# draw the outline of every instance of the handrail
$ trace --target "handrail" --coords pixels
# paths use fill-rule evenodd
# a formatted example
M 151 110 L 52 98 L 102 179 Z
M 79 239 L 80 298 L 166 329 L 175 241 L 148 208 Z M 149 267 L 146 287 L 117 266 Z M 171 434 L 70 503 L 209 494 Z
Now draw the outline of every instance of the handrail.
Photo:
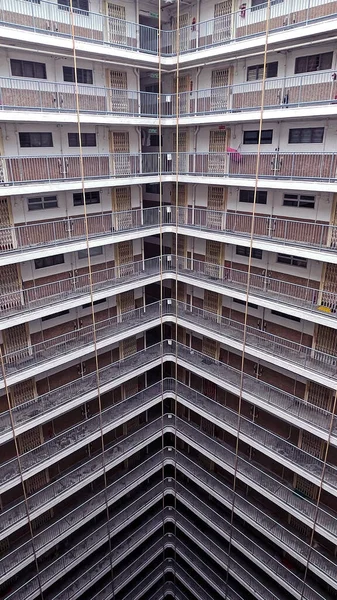
M 162 30 L 161 35 L 161 55 L 167 57 L 185 53 L 194 53 L 204 48 L 217 47 L 235 41 L 252 38 L 264 33 L 266 28 L 267 4 L 246 8 L 244 4 L 238 11 L 180 28 L 178 37 L 176 30 Z M 89 11 L 74 9 L 74 38 L 96 44 L 151 54 L 159 54 L 157 29 L 133 22 Z M 0 23 L 5 26 L 20 28 L 59 37 L 58 39 L 70 37 L 72 33 L 71 18 L 68 7 L 42 0 L 38 4 L 33 0 L 23 2 L 23 0 L 3 0 L 0 15 Z M 297 28 L 314 22 L 327 20 L 336 17 L 335 3 L 330 0 L 294 0 L 290 2 L 273 2 L 271 7 L 269 33 Z
M 98 114 L 138 116 L 158 118 L 159 112 L 164 118 L 176 117 L 178 110 L 179 117 L 223 113 L 231 113 L 239 111 L 257 111 L 260 107 L 262 88 L 262 80 L 236 83 L 230 85 L 169 94 L 158 94 L 144 91 L 115 89 L 102 86 L 83 84 L 78 85 L 79 112 Z M 17 110 L 21 108 L 49 112 L 76 112 L 75 87 L 73 83 L 48 81 L 25 78 L 16 78 L 0 77 L 0 110 Z M 331 70 L 272 78 L 265 80 L 264 109 L 336 103 L 337 88 L 336 73 Z

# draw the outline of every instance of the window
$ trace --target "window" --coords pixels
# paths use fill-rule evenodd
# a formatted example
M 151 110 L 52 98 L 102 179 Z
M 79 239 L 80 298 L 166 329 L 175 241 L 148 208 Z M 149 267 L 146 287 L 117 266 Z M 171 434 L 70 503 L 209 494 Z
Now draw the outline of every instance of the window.
M 100 192 L 98 191 L 87 191 L 89 192 L 85 192 L 85 201 L 86 205 L 93 204 L 99 204 L 100 202 Z M 78 193 L 73 193 L 73 205 L 76 206 L 80 206 L 84 205 L 84 200 L 82 191 Z
M 72 5 L 75 12 L 79 12 L 80 11 L 86 13 L 90 12 L 89 11 L 89 0 L 72 0 Z M 58 0 L 58 7 L 61 9 L 65 10 L 69 10 L 70 4 L 70 0 Z
M 30 211 L 57 208 L 58 206 L 57 196 L 45 196 L 43 197 L 38 197 L 28 198 L 28 210 Z
M 48 133 L 42 132 L 44 133 L 35 132 L 30 133 L 20 132 L 19 135 L 20 147 L 28 148 L 29 147 L 53 147 L 53 142 L 52 133 Z
M 81 133 L 81 146 L 84 147 L 92 147 L 96 146 L 96 134 L 94 133 Z M 68 133 L 68 141 L 69 147 L 78 147 L 80 146 L 79 139 L 79 134 L 77 133 Z
M 103 247 L 92 247 L 94 248 L 90 248 L 89 251 L 90 257 L 101 255 L 103 254 Z M 78 259 L 83 259 L 88 257 L 88 253 L 87 249 L 83 249 L 83 250 L 78 251 Z
M 323 127 L 315 127 L 313 128 L 298 128 L 289 130 L 289 134 L 288 143 L 323 143 L 324 129 Z
M 305 268 L 307 267 L 307 260 L 306 258 L 298 257 L 290 255 L 282 254 L 278 254 L 277 257 L 277 262 L 280 263 L 298 267 Z
M 330 69 L 332 68 L 333 52 L 328 52 L 326 53 L 318 54 L 300 57 L 297 58 L 295 62 L 295 74 L 310 72 L 321 70 Z
M 271 310 L 271 314 L 275 315 L 276 316 L 298 322 L 301 322 L 301 319 L 292 315 L 285 314 L 281 312 L 275 310 Z
M 306 195 L 288 194 L 284 194 L 283 201 L 283 206 L 289 206 L 303 208 L 307 208 L 314 209 L 315 205 L 315 197 Z
M 93 71 L 89 69 L 78 68 L 76 69 L 77 77 L 77 82 L 83 84 L 93 84 Z M 73 67 L 63 66 L 63 80 L 66 82 L 75 82 L 75 68 Z
M 59 254 L 61 255 L 43 257 L 38 259 L 34 259 L 35 269 L 39 269 L 49 267 L 55 266 L 64 263 L 64 254 Z
M 252 11 L 257 10 L 260 8 L 266 8 L 267 6 L 267 0 L 252 0 L 251 7 Z M 271 0 L 270 4 L 271 6 L 274 5 L 279 4 L 283 2 L 283 0 Z
M 146 193 L 151 194 L 160 194 L 160 184 L 158 183 L 149 183 L 147 184 L 145 189 Z
M 12 59 L 10 60 L 11 70 L 12 76 L 34 78 L 43 79 L 47 79 L 46 70 L 46 65 L 43 63 Z
M 94 307 L 95 306 L 99 304 L 105 303 L 106 302 L 106 298 L 102 298 L 104 299 L 100 299 L 93 302 Z M 84 304 L 86 305 L 82 305 L 82 309 L 91 308 L 91 302 L 89 303 Z
M 233 299 L 233 302 L 241 305 L 246 306 L 246 302 L 243 300 L 237 299 Z M 254 309 L 258 309 L 258 305 L 251 303 L 248 302 L 248 307 Z
M 236 253 L 237 255 L 249 257 L 250 253 L 250 248 L 248 247 L 240 246 L 236 246 Z M 251 254 L 252 258 L 261 259 L 262 259 L 262 250 L 260 249 L 252 248 Z
M 247 68 L 247 81 L 259 80 L 263 78 L 264 65 L 262 64 L 252 66 Z M 278 71 L 278 62 L 273 62 L 271 63 L 267 63 L 266 68 L 266 78 L 277 77 Z
M 48 320 L 53 319 L 69 314 L 70 311 L 69 310 L 65 310 L 57 313 L 53 313 L 43 316 L 41 320 L 43 321 L 47 321 Z
M 249 203 L 253 204 L 254 202 L 254 190 L 240 190 L 239 193 L 239 202 Z M 259 204 L 267 204 L 267 191 L 257 191 L 256 196 L 256 203 Z
M 244 136 L 243 143 L 246 144 L 258 144 L 259 142 L 259 133 L 258 129 L 253 131 L 246 131 L 244 132 Z M 261 144 L 270 144 L 272 143 L 273 135 L 273 130 L 262 130 L 261 135 Z

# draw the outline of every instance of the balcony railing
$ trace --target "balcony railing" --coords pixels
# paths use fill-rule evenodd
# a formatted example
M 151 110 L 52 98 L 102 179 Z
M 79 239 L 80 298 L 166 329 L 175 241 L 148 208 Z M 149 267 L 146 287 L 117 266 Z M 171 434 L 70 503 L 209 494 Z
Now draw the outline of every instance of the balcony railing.
M 95 333 L 98 346 L 106 340 L 106 344 L 116 335 L 122 332 L 131 332 L 140 324 L 150 326 L 161 315 L 174 319 L 176 315 L 184 326 L 190 327 L 201 326 L 206 332 L 217 333 L 234 342 L 243 343 L 244 331 L 243 323 L 179 302 L 164 300 L 161 308 L 160 301 L 96 323 Z M 94 331 L 92 325 L 87 326 L 21 349 L 3 356 L 3 362 L 6 372 L 6 377 L 20 374 L 29 376 L 33 369 L 43 365 L 48 369 L 48 364 L 56 358 L 64 357 L 66 362 L 71 353 L 81 350 L 83 356 L 92 348 Z M 266 354 L 265 358 L 273 360 L 277 356 L 290 364 L 290 370 L 295 365 L 304 369 L 333 379 L 337 378 L 337 360 L 335 356 L 317 350 L 267 332 L 251 326 L 246 326 L 246 343 L 248 351 L 257 348 Z M 16 407 L 11 408 L 15 426 L 25 423 L 22 407 L 17 415 Z M 2 413 L 2 422 L 0 426 L 0 433 L 11 430 L 11 420 L 6 418 L 6 413 Z M 43 410 L 47 409 L 42 403 Z
M 56 247 L 68 244 L 71 252 L 71 243 L 87 240 L 87 232 L 89 240 L 112 237 L 117 233 L 145 230 L 167 225 L 188 227 L 194 230 L 218 232 L 250 239 L 253 215 L 234 211 L 217 211 L 206 209 L 187 207 L 163 206 L 161 213 L 159 208 L 136 209 L 122 212 L 106 212 L 85 217 L 65 217 L 49 221 L 37 222 L 0 228 L 0 247 L 3 253 L 9 254 L 27 250 L 50 247 Z M 333 225 L 267 215 L 268 216 L 254 215 L 254 240 L 274 241 L 285 246 L 295 244 L 302 247 L 335 252 L 337 247 L 337 226 Z
M 28 452 L 20 456 L 20 464 L 16 457 L 1 466 L 0 487 L 16 486 L 20 472 L 26 480 L 33 469 L 41 470 L 50 464 L 57 462 L 67 449 L 74 451 L 86 445 L 101 435 L 101 426 L 100 415 L 96 415 L 57 436 Z M 143 412 L 144 402 L 148 402 L 149 394 L 145 391 L 136 395 L 133 402 L 118 404 L 104 411 L 103 424 L 105 434 L 116 428 L 116 418 L 124 422 Z M 91 390 L 97 392 L 97 383 L 96 374 L 92 373 L 83 380 L 79 380 L 55 390 L 55 396 L 68 392 L 78 386 L 84 391 L 84 380 L 87 385 L 91 382 Z M 111 382 L 111 369 L 108 367 L 100 371 L 105 378 L 109 372 Z M 158 344 L 152 353 L 152 357 L 159 352 Z M 160 402 L 161 387 L 159 383 L 157 393 Z M 135 363 L 141 357 L 133 355 Z M 155 402 L 151 395 L 150 404 Z M 151 359 L 151 349 L 147 359 Z M 114 371 L 114 362 L 111 367 Z M 142 358 L 146 358 L 143 353 Z M 42 401 L 47 399 L 42 397 Z M 96 379 L 96 385 L 93 384 Z
M 76 39 L 97 44 L 151 54 L 157 54 L 160 45 L 161 55 L 166 56 L 197 51 L 206 48 L 216 47 L 244 38 L 251 38 L 264 33 L 266 29 L 267 11 L 267 4 L 242 9 L 210 20 L 183 27 L 179 31 L 163 30 L 158 37 L 158 29 L 101 14 L 75 9 L 72 16 L 68 7 L 42 0 L 38 3 L 33 0 L 26 2 L 22 0 L 3 0 L 0 16 L 0 23 L 3 25 L 65 38 L 71 37 L 73 31 Z M 322 20 L 333 18 L 336 14 L 336 7 L 333 0 L 297 0 L 290 2 L 272 2 L 269 23 L 269 32 L 291 29 Z
M 316 548 L 311 549 L 306 539 L 298 537 L 298 532 L 292 532 L 279 521 L 275 521 L 275 513 L 266 507 L 262 507 L 260 502 L 250 495 L 249 499 L 238 490 L 234 491 L 215 475 L 204 469 L 193 461 L 189 456 L 177 452 L 177 469 L 182 472 L 193 481 L 206 490 L 210 495 L 221 499 L 224 505 L 244 520 L 263 532 L 266 537 L 271 539 L 276 545 L 284 545 L 290 549 L 290 553 L 302 564 L 308 564 L 310 570 L 318 571 L 321 575 L 325 575 L 335 581 L 337 564 L 329 559 L 324 555 L 325 550 L 321 547 L 322 553 Z M 323 537 L 329 530 L 329 524 L 330 514 L 319 508 L 319 515 L 318 528 Z M 315 521 L 315 503 L 307 503 L 304 515 L 310 515 L 310 522 L 312 527 Z M 331 532 L 334 536 L 337 531 L 337 521 L 331 520 Z
M 277 580 L 281 580 L 281 585 L 289 587 L 297 593 L 298 597 L 302 597 L 311 600 L 322 600 L 324 598 L 318 590 L 311 586 L 309 582 L 304 582 L 302 573 L 295 568 L 293 572 L 281 563 L 279 554 L 271 551 L 264 539 L 259 538 L 253 534 L 247 535 L 244 527 L 230 521 L 230 517 L 222 515 L 213 507 L 211 503 L 207 504 L 179 483 L 176 486 L 177 499 L 182 498 L 184 505 L 188 507 L 192 514 L 196 514 L 200 518 L 218 533 L 221 529 L 221 536 L 227 541 L 231 542 L 235 548 L 242 552 L 244 558 L 243 562 L 247 561 L 247 552 L 253 560 L 257 562 L 264 573 L 268 574 L 273 578 Z M 192 551 L 186 550 L 189 554 Z
M 183 280 L 187 277 L 193 281 L 199 282 L 203 281 L 219 287 L 219 293 L 223 290 L 234 290 L 241 293 L 246 293 L 249 285 L 249 294 L 252 299 L 262 297 L 283 304 L 300 308 L 303 312 L 303 319 L 306 311 L 318 314 L 319 307 L 325 307 L 325 315 L 335 319 L 337 307 L 337 293 L 319 290 L 317 281 L 317 288 L 295 284 L 265 275 L 249 274 L 245 271 L 210 263 L 194 260 L 193 262 L 183 257 L 176 257 L 171 255 L 148 259 L 93 272 L 91 282 L 88 274 L 71 276 L 44 285 L 28 287 L 19 291 L 10 292 L 0 297 L 0 306 L 4 319 L 12 315 L 22 314 L 71 299 L 82 298 L 92 292 L 106 291 L 107 296 L 113 294 L 113 290 L 118 290 L 119 286 L 136 281 L 145 280 L 152 276 L 160 276 L 160 264 L 168 279 L 176 272 Z
M 160 172 L 164 175 L 174 176 L 178 174 L 201 177 L 253 178 L 255 181 L 257 165 L 259 163 L 259 178 L 265 180 L 318 181 L 335 183 L 337 179 L 337 153 L 331 152 L 308 153 L 275 151 L 271 152 L 262 152 L 259 156 L 255 153 L 242 153 L 235 150 L 218 153 L 183 153 L 165 152 L 160 156 L 156 152 L 141 154 L 119 153 L 113 154 L 85 153 L 83 157 L 83 174 L 85 180 L 125 178 L 155 176 Z M 41 156 L 3 156 L 0 161 L 2 184 L 13 186 L 31 183 L 81 181 L 81 163 L 79 155 L 54 155 Z
M 77 111 L 77 92 L 79 109 L 83 113 L 88 113 L 114 116 L 121 115 L 133 117 L 163 117 L 190 116 L 259 110 L 262 100 L 262 89 L 264 85 L 264 109 L 295 107 L 317 104 L 335 103 L 337 94 L 336 72 L 328 71 L 267 79 L 263 84 L 261 80 L 171 94 L 161 94 L 132 90 L 126 90 L 81 84 L 76 87 L 73 83 L 47 81 L 25 78 L 14 78 L 0 77 L 0 110 L 17 110 L 23 109 L 31 111 L 64 113 Z
M 308 477 L 312 476 L 316 481 L 318 487 L 322 481 L 325 486 L 337 489 L 337 467 L 330 465 L 308 453 L 275 434 L 244 417 L 239 418 L 238 413 L 199 393 L 189 388 L 183 384 L 177 383 L 175 389 L 176 393 L 191 410 L 206 415 L 221 428 L 257 449 L 260 453 L 270 452 L 276 462 L 286 463 L 290 470 L 306 472 Z M 171 384 L 173 389 L 173 381 Z

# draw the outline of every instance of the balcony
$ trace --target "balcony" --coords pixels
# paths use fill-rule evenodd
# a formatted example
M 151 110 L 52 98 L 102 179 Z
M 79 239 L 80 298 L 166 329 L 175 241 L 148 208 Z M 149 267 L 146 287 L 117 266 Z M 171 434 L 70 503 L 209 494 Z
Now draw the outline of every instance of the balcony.
M 39 578 L 34 578 L 35 584 L 39 592 L 39 582 L 44 590 L 51 585 L 58 579 L 81 562 L 89 554 L 95 551 L 111 537 L 115 536 L 133 521 L 153 507 L 157 501 L 162 499 L 165 492 L 165 483 L 159 482 L 151 489 L 145 493 L 138 494 L 138 498 L 131 501 L 124 499 L 125 505 L 122 510 L 120 506 L 110 512 L 111 517 L 107 523 L 104 517 L 97 522 L 93 521 L 87 524 L 85 536 L 83 534 L 73 537 L 71 547 L 58 559 L 52 561 L 46 558 L 39 561 L 40 567 Z M 1 574 L 1 584 L 23 568 L 34 561 L 34 547 L 31 542 L 27 542 L 2 559 L 0 564 Z M 33 595 L 29 589 L 33 587 L 32 579 L 26 588 L 28 598 Z M 36 554 L 41 557 L 46 552 L 45 548 L 38 547 Z
M 244 271 L 196 260 L 192 261 L 180 256 L 166 255 L 93 272 L 90 280 L 89 274 L 69 276 L 67 271 L 62 279 L 36 287 L 30 282 L 24 282 L 25 288 L 19 291 L 10 292 L 0 297 L 0 306 L 3 316 L 0 320 L 0 328 L 4 329 L 22 322 L 22 314 L 26 321 L 34 320 L 50 312 L 50 307 L 55 305 L 55 310 L 62 310 L 75 307 L 91 301 L 91 292 L 94 300 L 106 298 L 133 288 L 135 281 L 144 285 L 158 281 L 160 275 L 167 279 L 175 279 L 177 274 L 180 281 L 215 291 L 231 297 L 246 300 L 247 289 L 249 289 L 249 300 L 263 306 L 289 313 L 314 322 L 328 323 L 331 327 L 336 328 L 337 293 L 318 290 L 319 284 L 317 280 L 317 288 L 295 284 L 279 279 Z
M 176 419 L 177 423 L 177 433 L 179 437 L 202 454 L 232 474 L 236 467 L 236 475 L 240 481 L 249 486 L 274 504 L 279 506 L 287 513 L 291 514 L 301 521 L 313 527 L 315 523 L 316 509 L 316 503 L 301 497 L 287 484 L 278 478 L 257 467 L 253 462 L 239 456 L 231 449 L 202 432 L 195 426 L 180 419 Z M 332 532 L 336 532 L 337 520 L 334 515 L 330 514 L 324 509 L 318 508 L 320 526 L 326 530 L 326 536 L 330 536 Z M 337 567 L 333 563 L 333 573 Z
M 75 359 L 81 359 L 84 355 L 95 351 L 95 347 L 100 350 L 120 341 L 125 337 L 145 331 L 159 324 L 161 312 L 161 304 L 157 302 L 138 309 L 126 312 L 114 317 L 95 323 L 95 328 L 91 325 L 78 329 L 54 338 L 47 339 L 42 342 L 22 348 L 18 351 L 5 355 L 4 364 L 6 375 L 7 385 L 12 385 L 20 380 L 29 378 L 35 374 L 41 373 L 42 367 L 46 370 L 56 367 Z M 4 380 L 0 375 L 0 389 L 4 389 Z M 122 369 L 119 376 L 123 376 L 124 372 Z M 165 311 L 169 315 L 169 307 Z M 94 342 L 94 334 L 96 339 L 96 346 Z M 0 432 L 5 430 L 0 426 Z M 15 424 L 19 425 L 15 417 Z M 8 423 L 4 422 L 5 428 Z M 56 402 L 54 408 L 58 407 Z M 43 408 L 48 412 L 47 407 Z
M 184 327 L 212 337 L 221 343 L 241 351 L 243 347 L 244 327 L 242 323 L 202 309 L 179 302 L 164 300 L 162 304 L 158 302 L 96 323 L 95 330 L 97 351 L 119 341 L 124 334 L 135 335 L 139 329 L 143 331 L 158 324 L 160 316 L 168 323 L 178 320 L 178 324 Z M 246 329 L 246 354 L 257 357 L 307 377 L 330 388 L 335 388 L 336 372 L 336 357 L 248 325 Z M 7 385 L 11 385 L 40 373 L 43 367 L 44 372 L 78 358 L 82 358 L 94 350 L 93 341 L 94 328 L 90 325 L 53 338 L 47 339 L 42 342 L 22 348 L 18 351 L 3 355 L 3 365 L 5 369 Z M 14 406 L 11 411 L 17 435 L 21 427 L 30 420 L 22 405 L 20 414 Z M 49 405 L 44 403 L 40 397 L 41 407 L 46 415 L 52 411 L 57 411 L 60 407 L 56 399 Z M 12 428 L 6 414 L 2 413 L 1 437 L 5 436 Z M 127 371 L 130 360 L 125 358 L 120 363 L 118 379 L 131 371 Z M 35 413 L 36 405 L 33 410 L 32 417 L 38 419 L 40 412 Z M 0 376 L 0 389 L 4 389 L 4 381 Z M 55 418 L 58 412 L 52 412 L 48 418 Z
M 254 563 L 261 569 L 263 573 L 267 574 L 284 588 L 295 596 L 299 600 L 303 598 L 314 600 L 323 600 L 326 596 L 322 597 L 318 586 L 311 586 L 309 582 L 303 582 L 303 575 L 299 570 L 295 568 L 291 571 L 282 564 L 280 554 L 275 551 L 269 546 L 265 540 L 253 535 L 247 535 L 244 527 L 239 524 L 231 523 L 230 518 L 224 516 L 217 511 L 212 505 L 212 503 L 207 504 L 179 483 L 177 483 L 177 498 L 190 510 L 193 515 L 196 515 L 211 528 L 220 535 L 243 555 Z
M 236 395 L 240 395 L 241 384 L 241 371 L 181 344 L 173 346 L 166 341 L 164 347 L 159 343 L 138 352 L 130 357 L 115 362 L 99 370 L 99 384 L 100 394 L 119 386 L 131 375 L 135 376 L 158 365 L 163 355 L 165 360 L 171 360 L 177 351 L 178 364 L 203 376 Z M 244 399 L 268 412 L 278 415 L 281 419 L 294 424 L 299 428 L 303 428 L 325 440 L 330 439 L 330 444 L 337 445 L 337 417 L 331 413 L 305 401 L 301 398 L 286 392 L 245 373 L 242 391 Z M 13 408 L 11 414 L 7 411 L 1 414 L 1 442 L 4 443 L 13 437 L 12 426 L 17 435 L 89 401 L 97 396 L 97 377 L 95 371 Z M 90 432 L 83 430 L 83 438 L 86 439 Z M 75 439 L 82 439 L 82 435 Z
M 30 223 L 0 228 L 0 243 L 1 253 L 0 264 L 12 264 L 43 256 L 80 250 L 95 246 L 113 243 L 159 233 L 160 226 L 166 231 L 174 231 L 178 226 L 178 232 L 187 235 L 197 236 L 199 231 L 211 233 L 212 239 L 231 244 L 250 246 L 253 215 L 237 211 L 217 211 L 199 208 L 186 207 L 164 206 L 160 212 L 159 207 L 119 212 L 109 212 L 83 217 L 65 217 L 48 221 Z M 337 226 L 313 221 L 304 221 L 296 219 L 286 219 L 281 217 L 254 215 L 253 246 L 269 251 L 288 253 L 293 253 L 317 260 L 334 261 L 337 244 Z
M 337 491 L 337 467 L 329 464 L 302 450 L 293 444 L 244 417 L 240 417 L 236 411 L 230 409 L 182 384 L 177 382 L 175 388 L 179 402 L 191 410 L 230 434 L 272 459 L 286 467 L 291 471 L 295 472 L 308 479 L 312 482 L 333 494 Z
M 118 50 L 157 55 L 160 46 L 160 52 L 162 57 L 173 57 L 177 54 L 192 54 L 191 59 L 197 51 L 205 49 L 224 47 L 239 41 L 253 39 L 264 34 L 266 29 L 267 5 L 243 9 L 220 17 L 181 28 L 179 32 L 163 30 L 159 37 L 157 30 L 146 26 L 96 13 L 75 9 L 73 13 L 65 8 L 43 0 L 37 4 L 33 1 L 25 2 L 21 0 L 4 0 L 0 16 L 1 25 L 50 37 L 49 43 L 62 48 L 62 39 L 72 38 L 72 25 L 77 44 L 85 42 L 92 46 L 89 51 L 94 52 L 99 47 L 109 48 Z M 336 16 L 336 6 L 334 0 L 296 0 L 295 4 L 278 2 L 271 7 L 269 33 L 285 32 L 289 31 L 290 35 L 295 30 L 306 25 L 321 23 L 324 35 L 324 25 Z M 166 64 L 174 64 L 171 60 Z M 7 35 L 5 29 L 3 36 Z M 274 41 L 272 37 L 270 44 Z
M 235 492 L 220 479 L 194 462 L 189 456 L 177 452 L 177 469 L 181 472 L 214 498 L 221 501 L 229 510 L 233 510 L 235 514 L 277 545 L 285 550 L 301 564 L 307 567 L 314 573 L 333 585 L 336 580 L 336 573 L 337 565 L 326 556 L 326 552 L 323 547 L 311 548 L 304 536 L 300 539 L 298 532 L 294 533 L 280 522 L 275 520 L 275 513 L 262 506 L 260 502 L 251 495 L 247 496 L 237 490 Z M 315 526 L 320 534 L 334 543 L 337 527 L 336 518 L 320 507 L 318 517 Z M 308 502 L 303 505 L 306 521 L 310 527 L 314 527 L 316 504 Z M 288 495 L 294 499 L 294 491 L 292 495 Z
M 203 123 L 211 122 L 220 116 L 227 115 L 228 122 L 241 122 L 244 114 L 254 112 L 249 118 L 258 120 L 262 99 L 262 81 L 243 82 L 226 86 L 169 94 L 161 94 L 132 90 L 124 90 L 90 85 L 27 79 L 0 77 L 0 117 L 11 119 L 7 112 L 22 111 L 21 121 L 30 120 L 37 113 L 44 113 L 45 117 L 51 121 L 77 122 L 77 97 L 82 123 L 100 123 L 104 124 L 120 122 L 119 116 L 128 117 L 144 124 L 157 125 L 160 117 L 162 125 L 174 125 L 178 116 L 180 124 Z M 286 119 L 294 116 L 290 109 L 315 107 L 315 116 L 326 105 L 330 105 L 331 113 L 334 114 L 337 90 L 334 70 L 291 76 L 266 79 L 263 109 L 278 109 L 277 118 L 272 114 L 269 118 Z M 299 116 L 306 114 L 302 110 Z M 194 117 L 192 121 L 186 117 Z
M 20 483 L 21 477 L 25 480 L 68 455 L 69 451 L 73 452 L 87 445 L 102 435 L 102 423 L 103 425 L 103 435 L 115 429 L 120 425 L 137 416 L 161 401 L 161 384 L 156 384 L 155 388 L 150 390 L 150 395 L 147 390 L 139 393 L 127 402 L 121 402 L 86 420 L 45 442 L 41 445 L 20 456 L 20 465 L 16 457 L 1 466 L 0 489 L 4 491 Z M 97 394 L 97 381 L 96 383 L 96 396 Z M 96 379 L 96 373 L 92 376 Z
M 310 183 L 310 189 L 322 191 L 322 185 L 330 192 L 329 184 L 335 184 L 337 180 L 337 153 L 330 152 L 316 153 L 283 152 L 279 151 L 255 153 L 241 153 L 234 150 L 221 153 L 180 153 L 178 158 L 175 152 L 164 152 L 161 156 L 156 152 L 140 154 L 127 153 L 83 154 L 83 176 L 87 188 L 100 186 L 110 187 L 114 182 L 118 185 L 125 181 L 127 185 L 146 182 L 146 178 L 157 177 L 160 172 L 166 181 L 175 181 L 178 173 L 180 181 L 210 184 L 254 187 L 257 167 L 259 171 L 259 179 L 264 182 L 264 187 L 275 187 L 275 182 L 283 181 L 288 189 L 306 189 L 306 183 Z M 0 159 L 2 181 L 0 187 L 2 195 L 28 193 L 36 193 L 36 187 L 28 187 L 31 183 L 42 185 L 49 184 L 48 191 L 59 189 L 75 189 L 74 184 L 82 179 L 80 155 L 54 155 L 39 156 L 5 156 Z

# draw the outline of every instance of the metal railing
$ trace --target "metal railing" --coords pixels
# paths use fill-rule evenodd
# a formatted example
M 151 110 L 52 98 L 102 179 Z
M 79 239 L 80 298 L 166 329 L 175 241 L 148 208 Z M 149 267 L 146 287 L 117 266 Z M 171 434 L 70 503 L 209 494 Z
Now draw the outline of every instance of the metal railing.
M 170 94 L 158 94 L 144 91 L 128 90 L 83 84 L 78 84 L 78 98 L 80 112 L 114 116 L 119 115 L 127 115 L 133 117 L 161 117 L 191 116 L 244 111 L 259 110 L 262 100 L 262 89 L 264 85 L 264 108 L 295 107 L 316 104 L 335 103 L 337 94 L 336 72 L 329 70 L 325 71 L 266 79 L 264 83 L 260 80 Z M 73 83 L 36 80 L 38 79 L 0 77 L 0 110 L 15 110 L 22 109 L 43 112 L 73 112 L 77 111 L 76 100 L 77 89 Z
M 91 292 L 91 286 L 94 293 L 104 290 L 107 295 L 113 295 L 113 291 L 122 285 L 136 281 L 146 280 L 149 276 L 160 276 L 160 265 L 168 278 L 176 272 L 182 277 L 187 277 L 194 281 L 204 281 L 219 286 L 219 290 L 234 290 L 241 293 L 247 293 L 248 275 L 246 271 L 234 269 L 230 267 L 169 255 L 162 256 L 96 271 L 92 275 L 92 287 L 89 279 L 89 274 L 79 275 L 72 273 L 65 278 L 44 285 L 28 287 L 28 282 L 24 289 L 0 296 L 0 306 L 4 320 L 9 316 L 21 314 L 63 302 L 70 299 L 83 298 Z M 269 277 L 266 271 L 266 275 L 250 274 L 249 281 L 249 294 L 253 301 L 255 297 L 263 297 L 285 305 L 298 307 L 302 310 L 304 319 L 306 311 L 317 313 L 318 308 L 324 306 L 326 315 L 335 318 L 337 307 L 337 293 L 319 290 L 317 281 L 317 288 L 292 283 L 277 278 Z
M 164 206 L 161 211 L 158 207 L 118 212 L 104 212 L 85 217 L 69 216 L 48 221 L 28 223 L 23 225 L 0 227 L 0 246 L 3 254 L 17 253 L 22 250 L 29 250 L 69 244 L 69 252 L 73 242 L 86 241 L 88 232 L 89 240 L 109 238 L 109 243 L 114 233 L 144 230 L 167 225 L 176 225 L 202 231 L 218 232 L 247 238 L 251 237 L 252 215 L 238 211 L 218 211 L 201 208 Z M 254 240 L 275 241 L 284 245 L 295 244 L 302 247 L 336 252 L 337 247 L 337 226 L 308 220 L 288 219 L 272 215 L 255 215 L 254 220 Z
M 291 554 L 302 564 L 306 565 L 307 561 L 310 570 L 320 571 L 322 575 L 326 575 L 334 581 L 336 576 L 336 562 L 329 559 L 324 555 L 325 549 L 321 548 L 322 552 L 318 551 L 319 546 L 311 549 L 306 539 L 300 537 L 298 532 L 293 532 L 280 521 L 275 521 L 275 513 L 255 499 L 253 495 L 247 497 L 237 489 L 235 493 L 222 479 L 206 470 L 189 456 L 177 452 L 177 464 L 178 470 L 207 491 L 212 497 L 220 498 L 224 505 L 245 521 L 261 531 L 277 545 L 284 545 L 289 548 Z M 330 515 L 319 507 L 318 530 L 322 533 L 329 531 L 329 523 Z M 316 504 L 307 502 L 303 506 L 306 517 L 310 514 L 311 527 L 315 521 Z M 337 521 L 331 519 L 331 533 L 336 534 Z M 290 495 L 292 508 L 294 505 L 294 494 Z M 297 504 L 297 509 L 301 512 L 301 507 Z
M 161 35 L 161 55 L 174 56 L 177 52 L 182 53 L 195 52 L 201 49 L 214 47 L 245 38 L 251 38 L 264 33 L 266 29 L 267 11 L 267 4 L 242 9 L 225 15 L 181 28 L 178 37 L 176 30 L 162 30 Z M 158 54 L 158 34 L 155 28 L 101 14 L 74 9 L 74 38 L 97 44 L 151 54 Z M 68 7 L 42 0 L 38 3 L 33 0 L 26 2 L 22 0 L 3 0 L 0 15 L 0 23 L 3 25 L 66 38 L 72 36 L 72 19 Z M 269 24 L 269 32 L 291 29 L 322 20 L 330 19 L 336 15 L 336 6 L 332 0 L 295 0 L 272 3 Z
M 161 173 L 172 177 L 178 174 L 202 177 L 255 178 L 258 155 L 254 153 L 244 153 L 233 150 L 220 153 L 187 153 L 163 152 L 161 159 Z M 308 181 L 312 180 L 335 183 L 337 179 L 337 153 L 333 152 L 284 152 L 277 150 L 273 152 L 261 152 L 259 160 L 259 178 L 265 180 L 275 180 Z M 80 155 L 55 155 L 38 156 L 4 156 L 0 158 L 2 185 L 14 186 L 36 182 L 58 182 L 77 181 L 81 179 Z M 83 157 L 83 166 L 84 180 L 106 179 L 157 176 L 160 169 L 158 152 L 150 153 L 114 153 L 85 153 Z
M 217 333 L 237 343 L 243 343 L 244 325 L 240 322 L 184 303 L 171 300 L 163 300 L 162 306 L 159 301 L 121 314 L 96 323 L 96 338 L 99 348 L 104 347 L 103 342 L 122 332 L 132 331 L 139 325 L 151 327 L 153 322 L 159 317 L 161 312 L 166 317 L 177 314 L 178 318 L 185 327 L 198 325 L 208 332 Z M 3 361 L 6 371 L 6 376 L 21 374 L 27 377 L 34 368 L 44 364 L 48 370 L 48 364 L 54 359 L 64 357 L 66 362 L 71 359 L 71 353 L 80 350 L 82 356 L 89 352 L 93 342 L 93 325 L 88 326 L 39 342 L 3 356 Z M 290 369 L 297 365 L 307 370 L 336 379 L 337 375 L 337 361 L 336 356 L 325 353 L 304 345 L 275 335 L 251 326 L 246 326 L 246 342 L 248 349 L 258 349 L 265 352 L 267 361 L 269 354 L 274 361 L 275 355 L 290 364 Z M 6 413 L 2 413 L 2 421 L 0 425 L 0 434 L 11 429 L 10 420 L 6 418 Z M 23 422 L 23 410 L 16 417 L 16 407 L 13 411 L 15 426 Z

